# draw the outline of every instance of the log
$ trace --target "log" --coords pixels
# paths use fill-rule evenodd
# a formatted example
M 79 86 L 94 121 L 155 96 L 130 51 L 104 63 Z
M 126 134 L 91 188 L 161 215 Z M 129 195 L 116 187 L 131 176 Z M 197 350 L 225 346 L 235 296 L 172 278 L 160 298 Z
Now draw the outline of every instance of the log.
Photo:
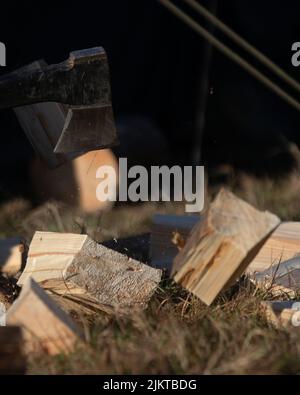
M 50 355 L 55 355 L 63 353 L 67 354 L 74 351 L 76 344 L 80 343 L 82 338 L 82 334 L 70 317 L 64 311 L 60 309 L 46 293 L 33 279 L 29 279 L 23 287 L 19 297 L 8 311 L 6 316 L 8 326 L 19 326 L 22 328 L 24 337 L 24 349 L 26 354 L 43 352 Z
M 149 300 L 156 289 L 161 279 L 161 271 L 153 268 L 94 242 L 86 235 L 63 234 L 47 232 L 36 232 L 30 245 L 26 267 L 18 282 L 20 287 L 31 277 L 44 287 L 49 287 L 49 281 L 56 280 L 56 288 L 51 288 L 58 294 L 86 297 L 101 304 L 115 308 L 129 308 L 136 307 L 145 308 Z
M 175 281 L 197 296 L 207 305 L 211 305 L 220 292 L 234 283 L 244 272 L 259 250 L 280 222 L 278 217 L 268 212 L 260 212 L 228 191 L 222 189 L 201 220 L 193 229 L 184 247 L 175 258 L 172 270 L 172 275 Z
M 262 311 L 268 321 L 273 325 L 277 327 L 283 327 L 287 328 L 292 327 L 296 328 L 300 327 L 300 301 L 288 301 L 267 301 L 261 302 Z
M 0 375 L 22 375 L 26 373 L 26 360 L 25 356 L 23 352 L 23 338 L 21 328 L 17 327 L 10 327 L 0 326 Z
M 21 239 L 16 237 L 17 238 L 0 239 L 0 271 L 5 274 L 12 277 L 16 275 L 20 270 L 21 272 L 22 265 L 25 261 L 25 253 L 26 249 L 24 244 Z

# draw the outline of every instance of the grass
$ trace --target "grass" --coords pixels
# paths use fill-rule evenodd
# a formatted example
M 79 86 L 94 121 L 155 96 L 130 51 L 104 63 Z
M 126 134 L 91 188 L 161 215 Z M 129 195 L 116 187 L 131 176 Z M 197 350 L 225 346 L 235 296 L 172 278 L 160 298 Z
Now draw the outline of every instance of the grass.
M 265 320 L 260 308 L 260 302 L 271 297 L 254 289 L 245 279 L 241 279 L 238 284 L 219 297 L 211 307 L 207 307 L 196 298 L 184 291 L 170 280 L 165 277 L 150 303 L 147 310 L 125 316 L 114 316 L 98 315 L 86 332 L 87 343 L 68 356 L 61 355 L 55 358 L 43 355 L 30 358 L 28 374 L 49 374 L 200 374 L 300 374 L 300 329 L 279 329 L 274 327 Z M 51 202 L 33 211 L 27 201 L 17 200 L 3 206 L 0 211 L 0 230 L 1 236 L 21 235 L 29 242 L 35 230 L 48 230 L 80 233 L 86 232 L 99 242 L 106 240 L 149 232 L 152 215 L 157 212 L 179 214 L 184 212 L 184 207 L 180 205 L 147 205 L 116 208 L 101 215 L 88 216 L 66 207 Z M 284 220 L 300 220 L 300 182 L 294 174 L 283 183 L 278 184 L 268 180 L 257 180 L 244 175 L 233 180 L 231 187 L 242 197 L 261 209 L 267 209 L 277 214 Z M 211 189 L 211 195 L 215 194 L 217 190 Z
M 32 360 L 29 373 L 68 374 L 192 374 L 297 374 L 300 370 L 300 331 L 277 330 L 268 324 L 260 313 L 259 305 L 260 297 L 254 295 L 250 289 L 242 289 L 229 299 L 223 296 L 212 307 L 208 308 L 195 298 L 191 297 L 169 281 L 165 281 L 160 289 L 153 298 L 147 310 L 130 316 L 106 318 L 99 316 L 91 328 L 89 345 L 67 357 L 61 356 L 54 358 L 44 356 Z

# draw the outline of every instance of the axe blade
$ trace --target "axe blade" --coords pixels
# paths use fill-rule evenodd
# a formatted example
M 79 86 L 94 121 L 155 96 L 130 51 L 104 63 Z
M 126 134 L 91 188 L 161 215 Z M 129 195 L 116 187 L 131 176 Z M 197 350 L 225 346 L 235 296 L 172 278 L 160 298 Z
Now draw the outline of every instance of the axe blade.
M 41 64 L 33 70 L 27 67 L 23 68 L 4 76 L 0 80 L 0 108 L 18 107 L 48 102 L 60 103 L 67 106 L 68 112 L 61 135 L 54 143 L 55 147 L 54 152 L 59 153 L 69 154 L 110 147 L 118 143 L 112 108 L 109 66 L 105 51 L 101 46 L 83 50 L 71 52 L 69 58 L 64 62 L 47 66 Z
M 97 105 L 86 106 L 75 106 L 69 107 L 63 130 L 54 150 L 55 153 L 67 153 L 93 150 L 113 147 L 119 143 L 115 126 L 113 111 L 111 106 L 106 106 L 102 107 Z

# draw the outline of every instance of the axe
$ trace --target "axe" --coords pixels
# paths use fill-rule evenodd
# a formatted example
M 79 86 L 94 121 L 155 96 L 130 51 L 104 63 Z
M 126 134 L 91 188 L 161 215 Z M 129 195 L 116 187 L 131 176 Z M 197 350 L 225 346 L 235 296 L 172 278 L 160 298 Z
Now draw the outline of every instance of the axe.
M 27 67 L 15 71 L 2 77 L 0 81 L 0 109 L 17 107 L 15 112 L 36 103 L 52 102 L 61 105 L 62 111 L 66 111 L 58 138 L 51 142 L 56 154 L 66 154 L 75 156 L 80 153 L 98 149 L 112 147 L 118 143 L 111 102 L 111 95 L 109 69 L 107 57 L 102 47 L 88 49 L 72 52 L 67 60 L 59 64 L 49 65 L 41 65 L 33 70 Z M 39 146 L 31 135 L 31 142 L 39 151 Z

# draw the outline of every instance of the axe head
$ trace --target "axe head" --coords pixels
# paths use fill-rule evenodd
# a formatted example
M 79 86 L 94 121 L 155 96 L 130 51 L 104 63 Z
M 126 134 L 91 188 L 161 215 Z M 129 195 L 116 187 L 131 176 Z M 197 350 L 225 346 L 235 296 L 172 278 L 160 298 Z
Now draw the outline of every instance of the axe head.
M 35 148 L 51 167 L 55 166 L 84 152 L 104 148 L 112 147 L 118 143 L 111 101 L 111 94 L 109 68 L 107 57 L 103 47 L 98 47 L 72 52 L 67 60 L 59 64 L 48 65 L 43 61 L 37 61 L 4 77 L 0 81 L 0 108 L 13 107 L 25 132 Z
M 54 149 L 54 153 L 68 153 L 79 152 L 111 147 L 117 145 L 118 141 L 111 102 L 111 92 L 108 60 L 104 49 L 100 47 L 90 49 L 72 52 L 68 60 L 73 76 L 69 94 L 69 98 L 65 99 L 70 103 L 76 103 L 76 105 L 68 105 L 68 110 L 63 129 L 60 137 Z
M 116 132 L 112 107 L 108 105 L 103 107 L 95 105 L 91 106 L 86 105 L 86 106 L 69 107 L 62 132 L 58 141 L 54 149 L 54 153 L 73 153 L 112 147 L 118 143 Z

